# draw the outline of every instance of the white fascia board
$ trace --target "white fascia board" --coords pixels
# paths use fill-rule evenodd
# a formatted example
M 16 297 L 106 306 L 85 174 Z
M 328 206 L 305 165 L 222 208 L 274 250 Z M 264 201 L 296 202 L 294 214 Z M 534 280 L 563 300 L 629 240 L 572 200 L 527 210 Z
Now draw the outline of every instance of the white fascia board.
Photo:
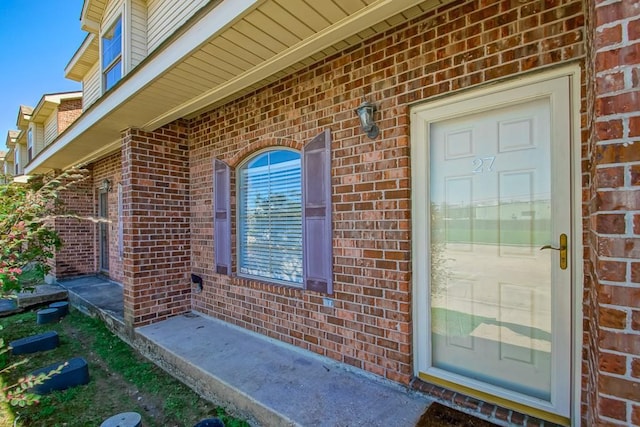
M 60 101 L 59 97 L 44 95 L 32 113 L 30 121 L 34 123 L 44 123 L 49 116 L 55 109 L 59 105 Z
M 58 139 L 28 165 L 24 172 L 28 173 L 40 167 L 42 163 L 79 136 L 91 128 L 94 124 L 103 119 L 113 110 L 125 102 L 181 60 L 210 39 L 215 34 L 224 29 L 238 18 L 265 0 L 224 0 L 214 8 L 159 54 L 127 76 L 115 90 L 102 98 L 84 114 Z
M 141 129 L 145 130 L 151 130 L 202 109 L 266 78 L 328 47 L 381 21 L 421 3 L 424 0 L 378 0 L 352 15 L 328 27 L 241 74 L 181 105 L 145 124 Z

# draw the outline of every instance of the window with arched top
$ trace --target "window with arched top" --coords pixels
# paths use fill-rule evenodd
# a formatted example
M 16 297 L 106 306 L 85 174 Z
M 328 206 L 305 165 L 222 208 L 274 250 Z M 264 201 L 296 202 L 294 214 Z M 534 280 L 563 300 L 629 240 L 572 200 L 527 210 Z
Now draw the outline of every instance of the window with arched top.
M 237 193 L 238 201 L 238 274 L 297 285 L 302 285 L 302 201 L 301 178 L 301 155 L 296 151 L 280 149 L 275 149 L 259 153 L 250 159 L 239 168 Z
M 232 276 L 236 275 L 293 286 L 322 293 L 332 294 L 333 260 L 332 255 L 331 156 L 331 135 L 328 129 L 305 144 L 301 152 L 280 147 L 258 152 L 238 167 L 235 172 L 236 182 L 236 256 L 232 257 L 231 194 L 231 167 L 219 158 L 214 161 L 213 197 L 215 273 Z

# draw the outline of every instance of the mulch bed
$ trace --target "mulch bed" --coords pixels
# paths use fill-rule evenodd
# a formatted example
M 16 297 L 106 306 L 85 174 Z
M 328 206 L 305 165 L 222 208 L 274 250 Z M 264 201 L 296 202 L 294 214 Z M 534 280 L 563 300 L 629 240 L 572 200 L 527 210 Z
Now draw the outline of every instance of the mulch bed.
M 443 427 L 447 426 L 460 427 L 495 427 L 497 425 L 462 412 L 457 410 L 452 409 L 436 402 L 432 403 L 421 417 L 415 427 Z

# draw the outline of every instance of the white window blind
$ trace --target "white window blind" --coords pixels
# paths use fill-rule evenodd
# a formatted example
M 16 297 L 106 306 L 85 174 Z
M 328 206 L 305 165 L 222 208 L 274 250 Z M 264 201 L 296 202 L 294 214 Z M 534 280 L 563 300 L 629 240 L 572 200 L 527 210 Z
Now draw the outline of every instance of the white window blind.
M 240 169 L 239 180 L 239 268 L 240 274 L 284 282 L 296 285 L 302 285 L 303 278 L 302 269 L 302 227 L 301 162 L 299 153 L 287 150 L 274 150 L 259 154 Z

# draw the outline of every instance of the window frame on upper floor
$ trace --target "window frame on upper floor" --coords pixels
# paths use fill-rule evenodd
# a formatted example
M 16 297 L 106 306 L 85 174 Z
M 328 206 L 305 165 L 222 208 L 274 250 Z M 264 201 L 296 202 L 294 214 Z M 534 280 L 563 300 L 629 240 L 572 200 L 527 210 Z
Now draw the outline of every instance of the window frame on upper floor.
M 19 145 L 16 144 L 16 146 L 14 150 L 14 168 L 15 176 L 17 176 L 21 175 L 21 158 L 20 149 Z
M 33 136 L 33 128 L 31 127 L 30 126 L 27 132 L 27 161 L 30 162 L 33 158 L 33 149 L 34 145 Z
M 123 14 L 119 13 L 116 17 L 108 26 L 106 31 L 102 32 L 100 39 L 100 64 L 102 87 L 103 93 L 107 91 L 123 78 L 124 70 L 124 53 Z M 116 79 L 110 79 L 111 73 L 118 71 Z M 113 51 L 114 46 L 119 46 L 119 50 Z M 119 31 L 117 38 L 115 32 L 117 28 Z M 108 57 L 104 57 L 106 53 L 110 53 Z M 113 31 L 114 34 L 109 37 Z

